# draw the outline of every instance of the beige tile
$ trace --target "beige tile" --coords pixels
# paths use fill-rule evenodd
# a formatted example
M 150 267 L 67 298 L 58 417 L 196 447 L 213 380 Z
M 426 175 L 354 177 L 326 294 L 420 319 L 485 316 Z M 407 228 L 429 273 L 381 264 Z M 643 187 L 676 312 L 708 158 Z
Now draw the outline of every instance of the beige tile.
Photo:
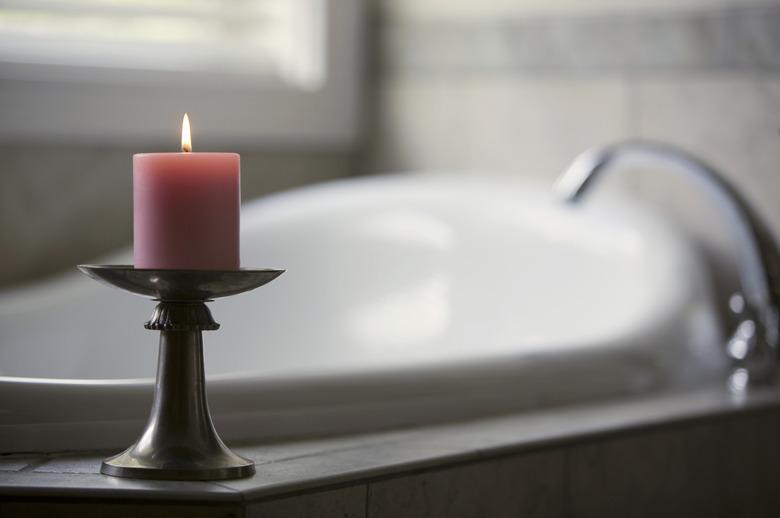
M 520 2 L 513 0 L 489 0 L 477 2 L 470 0 L 430 0 L 423 2 L 416 0 L 384 0 L 382 4 L 387 13 L 393 16 L 416 17 L 440 17 L 469 18 L 492 17 L 512 15 L 517 16 L 547 16 L 554 15 L 565 16 L 591 14 L 606 12 L 640 12 L 659 13 L 678 12 L 683 13 L 693 10 L 736 5 L 767 5 L 760 0 L 642 0 L 638 1 L 626 0 L 531 0 Z
M 423 81 L 390 80 L 382 85 L 379 100 L 379 124 L 378 133 L 375 137 L 376 147 L 373 159 L 375 169 L 381 172 L 392 171 L 430 169 L 453 169 L 467 161 L 469 153 L 464 141 L 469 122 L 468 115 L 463 106 L 468 96 L 468 86 L 461 81 L 452 82 L 434 79 Z
M 776 235 L 780 235 L 780 206 L 776 203 L 780 195 L 780 133 L 780 78 L 763 78 L 748 74 L 713 74 L 687 77 L 638 77 L 631 86 L 635 94 L 636 132 L 641 137 L 661 140 L 678 145 L 697 154 L 719 168 L 745 195 L 768 221 Z M 647 189 L 657 189 L 682 204 L 692 203 L 691 217 L 695 218 L 700 206 L 695 191 L 674 180 L 660 175 L 646 180 Z M 710 214 L 706 213 L 701 219 L 702 224 L 713 223 Z
M 641 137 L 671 143 L 697 155 L 717 168 L 733 183 L 755 209 L 776 236 L 780 236 L 780 206 L 776 203 L 780 194 L 780 178 L 778 174 L 780 159 L 780 79 L 746 74 L 709 74 L 692 76 L 638 76 L 631 83 L 636 134 Z M 731 231 L 721 211 L 698 185 L 661 167 L 649 168 L 637 176 L 642 198 L 650 202 L 700 242 L 709 255 L 719 274 L 715 280 L 718 290 L 723 295 L 737 288 L 734 257 L 737 252 Z
M 375 168 L 382 170 L 433 170 L 482 172 L 491 171 L 514 176 L 531 178 L 550 183 L 578 153 L 591 146 L 618 139 L 626 133 L 626 88 L 620 79 L 531 78 L 507 76 L 471 78 L 398 78 L 385 85 L 381 100 L 382 124 L 378 138 L 381 144 Z
M 517 81 L 505 77 L 475 83 L 471 107 L 474 157 L 470 165 L 474 168 L 484 167 L 523 176 L 528 175 L 550 182 L 555 179 L 577 154 L 590 147 L 620 138 L 626 132 L 626 89 L 620 79 L 590 79 L 554 78 Z

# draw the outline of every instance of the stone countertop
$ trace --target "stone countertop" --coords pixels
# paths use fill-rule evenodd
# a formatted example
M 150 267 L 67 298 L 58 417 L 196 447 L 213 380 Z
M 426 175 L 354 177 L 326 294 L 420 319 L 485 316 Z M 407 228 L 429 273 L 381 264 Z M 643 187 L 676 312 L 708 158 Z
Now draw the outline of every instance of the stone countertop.
M 492 417 L 478 420 L 368 434 L 283 443 L 234 446 L 234 451 L 257 462 L 257 473 L 251 478 L 213 482 L 149 481 L 109 477 L 99 474 L 101 459 L 115 452 L 98 451 L 0 455 L 0 498 L 64 498 L 155 501 L 246 502 L 333 487 L 410 472 L 422 471 L 436 467 L 471 462 L 562 445 L 582 443 L 595 438 L 678 424 L 780 406 L 780 386 L 758 388 L 739 396 L 729 393 L 724 386 L 710 386 L 682 393 L 666 394 Z

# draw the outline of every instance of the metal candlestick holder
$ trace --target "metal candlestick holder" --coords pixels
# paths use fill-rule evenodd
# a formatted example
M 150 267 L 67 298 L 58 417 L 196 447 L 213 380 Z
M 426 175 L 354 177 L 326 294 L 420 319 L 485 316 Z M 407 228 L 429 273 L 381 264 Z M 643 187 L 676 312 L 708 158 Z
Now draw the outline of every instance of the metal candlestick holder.
M 255 473 L 254 462 L 237 455 L 223 444 L 213 425 L 206 399 L 202 332 L 219 329 L 205 303 L 217 298 L 242 293 L 266 284 L 282 274 L 285 270 L 263 269 L 245 269 L 224 271 L 141 269 L 123 265 L 79 265 L 79 270 L 102 283 L 159 301 L 150 319 L 145 325 L 146 329 L 160 331 L 159 357 L 153 404 L 146 428 L 136 443 L 122 453 L 104 460 L 101 469 L 102 474 L 120 477 L 169 480 L 216 480 L 247 477 Z

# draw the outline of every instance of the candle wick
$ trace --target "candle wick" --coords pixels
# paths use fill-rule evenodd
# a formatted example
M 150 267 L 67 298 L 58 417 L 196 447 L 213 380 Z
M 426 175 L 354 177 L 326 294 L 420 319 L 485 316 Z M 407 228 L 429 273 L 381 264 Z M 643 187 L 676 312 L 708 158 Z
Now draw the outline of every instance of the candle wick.
M 191 136 L 190 124 L 188 115 L 189 114 L 185 113 L 183 119 L 182 125 L 181 142 L 181 148 L 183 152 L 188 153 L 192 151 Z

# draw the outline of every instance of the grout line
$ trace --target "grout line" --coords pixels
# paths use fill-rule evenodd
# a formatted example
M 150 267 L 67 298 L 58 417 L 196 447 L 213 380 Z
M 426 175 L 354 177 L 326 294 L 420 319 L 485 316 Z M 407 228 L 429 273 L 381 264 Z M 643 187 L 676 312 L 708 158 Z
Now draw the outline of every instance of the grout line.
M 256 461 L 256 466 L 271 464 L 276 464 L 329 454 L 337 453 L 341 453 L 364 449 L 367 447 L 372 447 L 402 442 L 421 433 L 419 430 L 412 431 L 406 430 L 395 430 L 388 433 L 389 436 L 375 440 L 360 441 L 354 444 L 346 446 L 342 446 L 320 450 L 314 450 L 310 452 L 295 455 L 285 456 L 270 460 L 264 461 Z
M 17 473 L 33 472 L 36 469 L 51 460 L 51 458 L 49 455 L 45 455 L 32 461 L 23 468 L 17 471 Z
M 563 473 L 562 482 L 563 486 L 562 497 L 563 500 L 562 505 L 562 512 L 563 516 L 570 516 L 571 507 L 571 487 L 570 480 L 571 476 L 570 472 L 571 458 L 571 451 L 573 447 L 567 445 L 562 449 L 563 461 Z
M 369 518 L 370 496 L 371 483 L 370 482 L 366 482 L 365 486 L 366 490 L 365 499 L 364 514 L 364 518 Z
M 225 489 L 234 494 L 238 494 L 242 511 L 245 506 L 247 502 L 245 496 L 243 492 L 237 489 L 223 484 L 223 483 L 216 481 L 203 481 L 216 486 L 220 487 Z

